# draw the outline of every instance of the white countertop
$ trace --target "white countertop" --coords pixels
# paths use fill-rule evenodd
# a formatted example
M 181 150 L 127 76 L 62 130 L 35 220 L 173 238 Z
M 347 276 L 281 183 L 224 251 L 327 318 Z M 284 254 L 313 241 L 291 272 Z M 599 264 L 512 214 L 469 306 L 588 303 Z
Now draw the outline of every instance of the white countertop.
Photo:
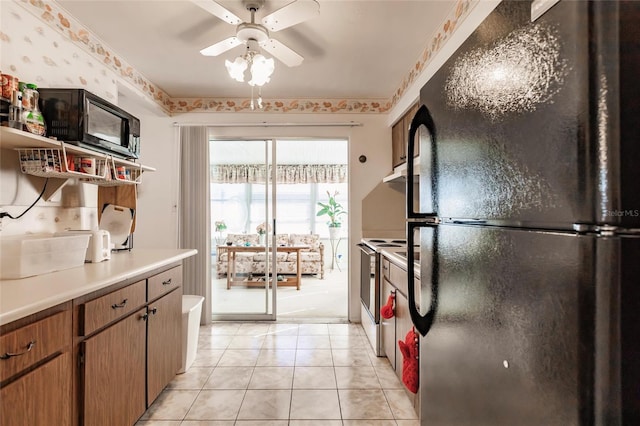
M 192 249 L 134 249 L 131 251 L 113 252 L 110 260 L 97 263 L 87 263 L 83 266 L 27 278 L 12 280 L 0 280 L 0 326 L 86 294 L 182 260 L 196 254 L 198 250 Z

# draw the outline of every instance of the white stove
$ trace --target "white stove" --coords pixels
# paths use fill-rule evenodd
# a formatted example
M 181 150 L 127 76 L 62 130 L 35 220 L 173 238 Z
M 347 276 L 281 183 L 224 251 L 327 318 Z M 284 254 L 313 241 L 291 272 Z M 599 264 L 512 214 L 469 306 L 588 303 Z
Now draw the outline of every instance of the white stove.
M 380 253 L 383 249 L 390 250 L 401 250 L 406 248 L 406 239 L 371 238 L 364 238 L 359 245 L 361 252 L 361 276 L 360 285 L 361 307 L 361 322 L 367 336 L 377 356 L 384 356 L 381 339 L 380 319 L 381 263 L 381 257 Z

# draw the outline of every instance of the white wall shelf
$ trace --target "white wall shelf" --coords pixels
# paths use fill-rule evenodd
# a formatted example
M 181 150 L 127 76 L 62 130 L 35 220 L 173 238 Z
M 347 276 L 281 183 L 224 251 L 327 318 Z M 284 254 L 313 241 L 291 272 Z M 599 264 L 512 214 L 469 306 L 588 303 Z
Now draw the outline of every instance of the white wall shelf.
M 113 162 L 117 165 L 122 165 L 126 167 L 139 169 L 151 172 L 156 170 L 155 168 L 143 165 L 133 161 L 112 157 L 107 154 L 73 145 L 64 143 L 63 141 L 56 140 L 40 136 L 23 131 L 7 127 L 0 127 L 0 149 L 38 148 L 62 149 L 63 145 L 67 153 L 75 155 L 88 156 L 105 159 L 109 158 L 113 158 Z
M 142 174 L 147 171 L 151 172 L 157 169 L 131 161 L 117 158 L 106 154 L 36 135 L 16 129 L 5 127 L 0 127 L 0 148 L 18 150 L 21 171 L 26 174 L 53 179 L 44 196 L 45 200 L 48 200 L 71 179 L 77 179 L 81 182 L 104 186 L 136 185 L 140 183 Z M 95 173 L 90 174 L 79 171 L 72 167 L 73 157 L 88 157 L 95 158 Z

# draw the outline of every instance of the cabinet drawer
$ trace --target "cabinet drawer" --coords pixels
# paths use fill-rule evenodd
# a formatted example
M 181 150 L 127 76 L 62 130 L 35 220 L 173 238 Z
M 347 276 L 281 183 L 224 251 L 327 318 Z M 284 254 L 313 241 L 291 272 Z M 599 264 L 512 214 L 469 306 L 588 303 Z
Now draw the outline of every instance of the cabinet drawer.
M 181 286 L 182 284 L 182 267 L 179 266 L 148 278 L 148 301 L 153 300 Z
M 382 260 L 382 274 L 383 278 L 385 278 L 390 281 L 391 280 L 390 271 L 390 262 L 387 258 L 383 257 Z
M 72 318 L 71 311 L 64 311 L 8 333 L 0 337 L 0 380 L 3 381 L 8 378 L 31 366 L 71 344 L 71 336 Z
M 390 265 L 390 277 L 389 281 L 406 297 L 407 295 L 408 281 L 408 275 L 406 271 L 400 267 L 392 263 Z
M 80 306 L 80 335 L 85 336 L 106 325 L 138 309 L 146 303 L 146 284 L 144 280 L 85 303 Z

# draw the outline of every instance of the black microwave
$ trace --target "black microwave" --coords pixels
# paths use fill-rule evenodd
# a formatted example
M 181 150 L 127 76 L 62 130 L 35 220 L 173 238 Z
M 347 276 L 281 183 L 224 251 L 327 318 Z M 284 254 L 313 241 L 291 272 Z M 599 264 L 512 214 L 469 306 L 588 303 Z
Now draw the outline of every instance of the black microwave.
M 39 105 L 47 126 L 47 136 L 54 137 L 65 142 L 126 159 L 135 159 L 139 157 L 140 147 L 140 121 L 135 117 L 120 108 L 84 89 L 43 88 L 39 88 Z

